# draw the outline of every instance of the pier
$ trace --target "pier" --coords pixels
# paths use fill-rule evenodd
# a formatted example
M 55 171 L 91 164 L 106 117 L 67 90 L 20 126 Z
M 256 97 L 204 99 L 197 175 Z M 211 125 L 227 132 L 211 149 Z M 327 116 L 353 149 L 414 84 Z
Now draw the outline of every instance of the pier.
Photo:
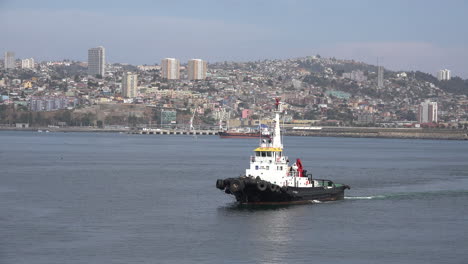
M 411 128 L 389 128 L 367 127 L 323 127 L 319 130 L 294 130 L 290 128 L 285 129 L 284 134 L 288 136 L 304 136 L 327 137 L 344 137 L 367 138 L 393 138 L 416 139 L 460 140 L 468 140 L 468 130 L 462 129 L 449 129 Z M 54 132 L 97 132 L 118 133 L 150 135 L 218 135 L 220 130 L 214 129 L 196 129 L 192 130 L 184 129 L 149 128 L 145 129 L 117 128 L 78 127 L 29 127 L 25 128 L 0 126 L 0 131 L 36 131 L 40 130 Z
M 150 129 L 146 130 L 133 130 L 128 132 L 130 134 L 155 135 L 218 135 L 219 131 L 215 130 L 187 130 L 167 129 Z

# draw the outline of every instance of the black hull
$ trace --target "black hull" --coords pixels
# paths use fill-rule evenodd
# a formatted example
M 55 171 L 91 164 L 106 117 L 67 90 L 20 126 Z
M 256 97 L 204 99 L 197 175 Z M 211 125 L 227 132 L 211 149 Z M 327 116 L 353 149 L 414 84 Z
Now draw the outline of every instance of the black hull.
M 344 199 L 344 190 L 351 188 L 346 185 L 334 185 L 331 187 L 312 187 L 308 188 L 290 187 L 281 187 L 262 180 L 245 177 L 240 177 L 238 178 L 230 178 L 223 180 L 218 180 L 216 186 L 219 189 L 223 190 L 228 194 L 233 194 L 238 202 L 244 204 L 288 204 L 309 203 L 312 201 L 331 201 Z

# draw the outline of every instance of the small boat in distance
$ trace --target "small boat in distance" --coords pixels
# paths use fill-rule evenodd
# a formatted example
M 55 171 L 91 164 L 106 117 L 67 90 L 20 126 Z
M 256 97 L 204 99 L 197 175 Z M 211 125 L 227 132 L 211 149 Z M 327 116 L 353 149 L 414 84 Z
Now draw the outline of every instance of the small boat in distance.
M 289 158 L 283 154 L 283 147 L 280 128 L 280 119 L 279 115 L 282 111 L 279 99 L 276 99 L 275 124 L 272 137 L 267 139 L 261 139 L 259 147 L 254 150 L 255 155 L 250 157 L 250 166 L 245 172 L 244 176 L 234 178 L 218 179 L 216 183 L 216 187 L 228 194 L 233 194 L 238 202 L 244 204 L 276 204 L 307 203 L 313 201 L 326 201 L 344 199 L 344 193 L 345 189 L 351 189 L 348 185 L 335 183 L 330 180 L 313 178 L 311 174 L 307 174 L 307 170 L 303 166 L 301 160 L 297 159 L 290 167 L 289 162 Z

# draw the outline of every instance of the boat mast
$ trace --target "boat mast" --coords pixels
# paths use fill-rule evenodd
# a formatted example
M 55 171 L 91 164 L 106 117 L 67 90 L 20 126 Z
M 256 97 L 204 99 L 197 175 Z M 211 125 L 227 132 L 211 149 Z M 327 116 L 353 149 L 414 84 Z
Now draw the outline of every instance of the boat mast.
M 275 126 L 273 138 L 272 143 L 272 147 L 279 148 L 283 148 L 282 141 L 281 141 L 280 122 L 280 118 L 279 114 L 282 112 L 281 101 L 280 103 L 280 98 L 276 98 L 275 109 Z

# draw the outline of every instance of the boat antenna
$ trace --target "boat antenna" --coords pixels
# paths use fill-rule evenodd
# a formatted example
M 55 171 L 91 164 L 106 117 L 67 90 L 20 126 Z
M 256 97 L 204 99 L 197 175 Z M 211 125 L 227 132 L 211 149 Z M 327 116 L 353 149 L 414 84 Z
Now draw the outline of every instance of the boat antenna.
M 262 137 L 263 137 L 261 129 L 261 123 L 260 119 L 261 121 L 260 115 L 258 120 L 259 122 L 257 129 L 259 133 L 259 142 L 261 145 L 262 141 Z

